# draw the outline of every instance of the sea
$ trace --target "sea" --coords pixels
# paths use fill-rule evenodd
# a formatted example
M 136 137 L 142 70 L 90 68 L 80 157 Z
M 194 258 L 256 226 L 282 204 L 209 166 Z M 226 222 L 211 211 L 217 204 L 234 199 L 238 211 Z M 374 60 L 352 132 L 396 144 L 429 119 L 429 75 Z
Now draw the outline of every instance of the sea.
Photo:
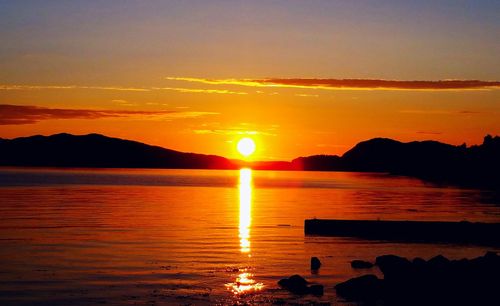
M 387 254 L 428 259 L 441 254 L 451 259 L 472 258 L 497 249 L 485 246 L 450 244 L 403 243 L 343 237 L 320 237 L 304 235 L 304 220 L 314 218 L 374 220 L 427 220 L 500 222 L 500 198 L 493 192 L 432 184 L 417 179 L 378 173 L 232 170 L 78 169 L 0 168 L 0 305 L 208 305 L 315 304 L 354 305 L 335 295 L 335 284 L 363 274 L 381 274 L 377 269 L 357 270 L 351 268 L 350 261 L 356 259 L 374 261 L 376 256 Z M 296 296 L 279 287 L 278 280 L 298 273 L 310 282 L 324 285 L 324 296 Z M 319 257 L 322 265 L 318 271 L 310 271 L 310 258 Z

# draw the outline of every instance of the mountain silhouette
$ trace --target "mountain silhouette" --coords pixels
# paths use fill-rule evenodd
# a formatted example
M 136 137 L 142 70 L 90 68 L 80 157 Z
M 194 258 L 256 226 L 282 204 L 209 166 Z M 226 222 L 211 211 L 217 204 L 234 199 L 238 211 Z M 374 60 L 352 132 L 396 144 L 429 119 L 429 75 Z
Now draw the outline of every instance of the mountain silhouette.
M 361 142 L 341 156 L 333 155 L 317 155 L 297 158 L 291 161 L 269 161 L 247 162 L 239 160 L 232 160 L 219 156 L 180 152 L 134 141 L 113 138 L 95 134 L 77 136 L 63 133 L 50 136 L 35 136 L 10 139 L 0 139 L 0 166 L 59 167 L 154 168 L 211 169 L 237 169 L 243 167 L 251 167 L 258 170 L 288 170 L 333 171 L 382 172 L 398 175 L 411 176 L 438 183 L 451 184 L 500 189 L 500 137 L 487 135 L 484 139 L 483 144 L 469 147 L 465 145 L 456 146 L 433 141 L 417 141 L 405 143 L 385 138 L 376 138 Z
M 500 137 L 487 135 L 484 140 L 483 144 L 467 148 L 465 144 L 460 146 L 455 146 L 434 141 L 417 141 L 405 143 L 385 138 L 377 138 L 361 142 L 341 156 L 329 156 L 321 155 L 297 158 L 292 161 L 293 168 L 317 171 L 335 170 L 340 171 L 383 172 L 399 175 L 411 176 L 435 182 L 467 185 L 474 187 L 484 187 L 500 189 Z
M 179 152 L 156 146 L 147 145 L 139 142 L 108 137 L 97 134 L 93 134 L 78 136 L 63 133 L 50 136 L 33 136 L 0 141 L 0 165 L 9 166 L 33 166 L 56 167 L 82 167 L 133 168 L 183 168 L 190 169 L 194 168 L 209 169 L 226 169 L 235 168 L 234 164 L 227 159 L 219 156 Z

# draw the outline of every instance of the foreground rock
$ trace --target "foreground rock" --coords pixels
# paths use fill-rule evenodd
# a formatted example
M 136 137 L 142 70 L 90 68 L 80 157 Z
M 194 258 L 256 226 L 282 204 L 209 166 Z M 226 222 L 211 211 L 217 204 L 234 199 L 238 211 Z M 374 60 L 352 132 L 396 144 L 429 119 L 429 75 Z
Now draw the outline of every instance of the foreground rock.
M 383 285 L 383 281 L 379 279 L 374 275 L 370 274 L 355 278 L 354 278 L 342 283 L 336 285 L 335 287 L 337 294 L 349 300 L 359 300 L 370 301 L 378 299 L 381 295 Z
M 325 288 L 321 285 L 314 285 L 308 286 L 308 281 L 299 275 L 293 275 L 288 278 L 281 279 L 278 283 L 281 286 L 294 294 L 302 295 L 309 294 L 318 295 L 322 296 Z
M 383 255 L 376 258 L 375 264 L 379 267 L 380 271 L 384 274 L 384 279 L 386 280 L 395 279 L 399 279 L 403 278 L 411 272 L 412 268 L 412 263 L 408 259 L 394 255 Z
M 376 264 L 384 275 L 384 279 L 379 279 L 374 275 L 364 275 L 339 284 L 335 287 L 338 295 L 348 300 L 387 305 L 500 305 L 500 256 L 492 252 L 488 252 L 483 256 L 472 259 L 450 260 L 441 255 L 434 257 L 427 261 L 417 257 L 413 261 L 394 255 L 384 255 L 376 258 Z

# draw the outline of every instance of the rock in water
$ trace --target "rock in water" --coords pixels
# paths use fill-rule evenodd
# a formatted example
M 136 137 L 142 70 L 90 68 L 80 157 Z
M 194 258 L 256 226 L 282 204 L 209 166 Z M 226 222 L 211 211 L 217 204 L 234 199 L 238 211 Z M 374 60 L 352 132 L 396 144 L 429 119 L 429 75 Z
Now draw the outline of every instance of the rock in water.
M 427 306 L 435 306 L 450 305 L 459 306 L 482 305 L 500 305 L 499 283 L 500 267 L 500 256 L 493 252 L 488 252 L 483 256 L 471 259 L 451 260 L 441 255 L 435 256 L 427 261 L 421 258 L 416 258 L 411 261 L 405 258 L 393 255 L 384 255 L 376 258 L 376 263 L 384 275 L 384 280 L 379 279 L 374 275 L 367 275 L 351 279 L 335 286 L 338 295 L 348 300 L 364 302 L 368 305 L 375 305 L 380 302 L 384 305 Z
M 308 286 L 308 282 L 304 278 L 299 275 L 293 275 L 288 278 L 281 279 L 278 283 L 281 286 L 294 294 L 302 295 L 307 294 L 311 294 L 320 296 L 323 295 L 324 289 L 323 285 L 314 285 Z
M 351 267 L 355 269 L 368 269 L 373 267 L 373 264 L 367 261 L 359 260 L 354 260 L 352 261 L 351 262 Z
M 311 270 L 317 270 L 321 267 L 321 263 L 319 259 L 316 257 L 311 257 Z
M 376 257 L 376 264 L 384 275 L 385 280 L 399 279 L 407 277 L 411 274 L 412 266 L 411 262 L 406 258 L 394 255 L 384 255 Z
M 324 286 L 322 285 L 312 285 L 308 287 L 308 291 L 309 293 L 314 295 L 321 296 L 324 294 Z
M 299 275 L 292 275 L 291 277 L 282 279 L 278 282 L 279 285 L 286 289 L 295 294 L 304 294 L 308 293 L 307 281 L 302 277 Z

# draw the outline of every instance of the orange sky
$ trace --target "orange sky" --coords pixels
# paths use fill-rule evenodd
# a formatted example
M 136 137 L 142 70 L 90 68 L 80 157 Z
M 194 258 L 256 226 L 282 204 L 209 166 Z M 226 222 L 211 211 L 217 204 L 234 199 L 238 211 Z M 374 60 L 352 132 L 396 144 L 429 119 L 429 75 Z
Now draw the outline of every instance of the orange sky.
M 492 11 L 498 11 L 498 4 L 482 1 L 466 7 L 447 0 L 436 4 L 396 3 L 390 0 L 377 3 L 351 4 L 334 1 L 320 1 L 307 7 L 300 1 L 210 3 L 191 1 L 177 3 L 125 1 L 123 5 L 106 4 L 100 7 L 83 1 L 73 2 L 55 1 L 50 3 L 6 3 L 0 13 L 0 136 L 6 138 L 37 134 L 72 133 L 77 134 L 96 133 L 136 140 L 177 150 L 238 157 L 235 146 L 238 139 L 245 136 L 254 137 L 258 148 L 252 159 L 285 159 L 314 154 L 341 154 L 360 141 L 375 137 L 387 137 L 405 141 L 431 139 L 456 144 L 478 144 L 486 134 L 500 134 L 500 103 L 499 22 Z

